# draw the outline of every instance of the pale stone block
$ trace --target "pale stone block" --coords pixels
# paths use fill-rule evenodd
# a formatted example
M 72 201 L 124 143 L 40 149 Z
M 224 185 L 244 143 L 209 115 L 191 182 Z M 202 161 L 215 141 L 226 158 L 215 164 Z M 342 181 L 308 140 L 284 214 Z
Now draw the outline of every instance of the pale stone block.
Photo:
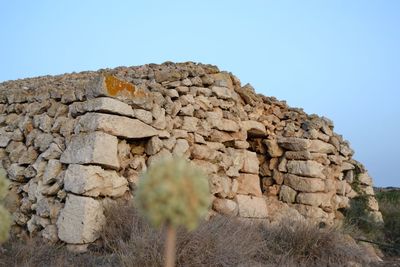
M 118 142 L 117 137 L 101 132 L 91 132 L 93 133 L 79 134 L 74 136 L 61 156 L 60 160 L 62 163 L 73 164 L 97 164 L 111 168 L 117 169 L 120 167 L 117 154 L 117 150 Z
M 75 130 L 86 132 L 95 131 L 99 130 L 112 135 L 124 138 L 133 139 L 149 137 L 157 135 L 158 131 L 151 126 L 144 123 L 139 120 L 116 115 L 103 114 L 99 113 L 88 113 L 78 118 L 78 124 Z
M 251 218 L 266 218 L 268 215 L 267 205 L 265 199 L 261 197 L 256 197 L 244 195 L 237 195 L 236 198 L 238 204 L 239 214 L 240 217 Z
M 76 194 L 95 197 L 99 196 L 118 197 L 122 196 L 128 189 L 128 184 L 127 180 L 123 177 L 119 176 L 116 171 L 105 170 L 98 166 L 86 166 L 74 164 L 70 164 L 65 172 L 64 183 L 64 189 L 69 192 Z
M 57 221 L 58 237 L 63 241 L 67 243 L 80 244 L 90 243 L 96 240 L 100 236 L 100 232 L 105 223 L 105 217 L 103 213 L 103 207 L 100 202 L 92 198 L 88 197 L 76 196 L 72 194 L 67 195 L 65 206 L 61 211 Z
M 113 98 L 105 97 L 97 97 L 99 98 L 90 99 L 84 102 L 76 102 L 69 105 L 69 111 L 73 117 L 75 116 L 89 112 L 101 112 L 121 115 L 131 117 L 133 116 L 133 110 L 131 106 L 125 103 Z

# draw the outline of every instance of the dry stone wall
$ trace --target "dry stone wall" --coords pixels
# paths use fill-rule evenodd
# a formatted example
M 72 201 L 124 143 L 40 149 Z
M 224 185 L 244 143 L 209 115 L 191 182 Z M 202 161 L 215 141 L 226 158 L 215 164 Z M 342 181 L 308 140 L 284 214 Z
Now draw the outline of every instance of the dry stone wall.
M 0 85 L 0 157 L 2 167 L 6 170 L 11 183 L 7 201 L 14 222 L 13 231 L 17 234 L 39 234 L 52 241 L 60 240 L 72 244 L 86 244 L 96 240 L 105 221 L 103 209 L 110 202 L 130 200 L 142 172 L 157 160 L 177 156 L 189 159 L 207 173 L 213 202 L 209 215 L 217 212 L 237 216 L 278 221 L 290 215 L 330 224 L 343 219 L 342 211 L 349 207 L 350 199 L 363 194 L 368 201 L 368 212 L 378 221 L 382 220 L 372 187 L 372 180 L 363 165 L 352 159 L 353 151 L 341 136 L 333 132 L 333 123 L 329 119 L 307 114 L 301 109 L 291 108 L 283 101 L 257 94 L 249 83 L 242 86 L 238 78 L 213 66 L 193 63 L 166 63 L 160 65 L 154 64 L 44 77 L 5 82 Z

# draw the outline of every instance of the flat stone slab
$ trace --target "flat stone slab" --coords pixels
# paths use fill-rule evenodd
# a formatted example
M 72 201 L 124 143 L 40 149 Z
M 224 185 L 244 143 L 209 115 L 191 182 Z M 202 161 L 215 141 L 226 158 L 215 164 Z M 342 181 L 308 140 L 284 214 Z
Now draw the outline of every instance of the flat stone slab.
M 268 215 L 266 200 L 264 198 L 260 197 L 256 197 L 245 195 L 237 195 L 236 198 L 238 204 L 239 214 L 240 217 L 251 218 L 266 218 Z
M 301 151 L 306 150 L 310 147 L 311 143 L 311 141 L 307 139 L 292 137 L 280 137 L 277 139 L 278 145 L 288 150 L 293 151 Z
M 99 113 L 88 113 L 78 118 L 77 130 L 85 132 L 96 131 L 102 131 L 109 134 L 120 137 L 130 139 L 136 139 L 154 136 L 160 132 L 154 128 L 146 124 L 139 120 L 116 115 L 105 114 Z
M 284 177 L 284 184 L 298 191 L 305 192 L 323 192 L 325 189 L 325 183 L 323 180 L 316 178 L 301 177 L 296 175 L 290 174 L 285 174 Z
M 68 194 L 64 208 L 61 211 L 57 221 L 58 237 L 64 242 L 72 244 L 83 244 L 93 242 L 100 237 L 100 232 L 105 223 L 105 217 L 103 213 L 103 207 L 101 203 L 93 198 L 78 196 L 72 194 Z
M 115 169 L 119 169 L 120 166 L 117 155 L 117 149 L 118 141 L 117 137 L 101 132 L 93 132 L 89 133 L 83 133 L 73 136 L 71 140 L 66 149 L 61 156 L 60 160 L 62 163 L 73 164 L 96 164 Z
M 291 161 L 288 161 L 286 166 L 289 173 L 302 176 L 320 178 L 325 178 L 325 176 L 322 172 L 324 168 L 323 165 L 317 162 L 309 160 L 307 161 L 289 160 Z
M 125 178 L 118 175 L 116 171 L 106 170 L 103 169 L 99 166 L 87 166 L 75 164 L 70 164 L 65 172 L 64 183 L 64 189 L 69 192 L 80 195 L 96 197 L 100 196 L 117 197 L 121 197 L 128 189 L 128 182 Z
M 239 184 L 237 193 L 239 194 L 250 195 L 254 196 L 261 197 L 262 195 L 260 184 L 260 180 L 259 176 L 255 174 L 241 173 L 237 179 L 237 180 Z
M 247 121 L 242 121 L 242 128 L 246 131 L 247 131 L 249 135 L 254 136 L 264 136 L 267 134 L 266 129 L 266 127 L 261 123 L 256 121 L 252 121 L 251 120 Z
M 93 112 L 93 111 L 106 113 L 115 114 L 131 117 L 133 117 L 133 110 L 131 106 L 125 103 L 113 98 L 107 97 L 98 97 L 100 98 L 90 99 L 84 102 L 76 102 L 69 105 L 69 111 L 73 117 L 89 112 Z
M 327 143 L 320 140 L 310 140 L 311 144 L 309 148 L 309 151 L 312 152 L 323 153 L 327 154 L 331 154 L 335 153 L 336 149 L 332 144 Z

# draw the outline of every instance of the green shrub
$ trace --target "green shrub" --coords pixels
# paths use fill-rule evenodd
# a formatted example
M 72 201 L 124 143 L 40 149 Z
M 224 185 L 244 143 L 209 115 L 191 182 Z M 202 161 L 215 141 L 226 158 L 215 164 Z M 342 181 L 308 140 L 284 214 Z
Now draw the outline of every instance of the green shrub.
M 383 227 L 381 223 L 377 222 L 370 215 L 367 208 L 367 196 L 359 196 L 350 200 L 350 208 L 344 210 L 345 220 L 347 224 L 356 226 L 362 233 L 364 238 L 376 241 L 382 241 L 383 232 L 382 234 Z
M 385 242 L 390 246 L 382 247 L 382 248 L 386 254 L 393 255 L 400 255 L 400 190 L 393 190 L 391 191 L 381 192 L 377 193 L 377 197 L 384 221 L 384 230 Z

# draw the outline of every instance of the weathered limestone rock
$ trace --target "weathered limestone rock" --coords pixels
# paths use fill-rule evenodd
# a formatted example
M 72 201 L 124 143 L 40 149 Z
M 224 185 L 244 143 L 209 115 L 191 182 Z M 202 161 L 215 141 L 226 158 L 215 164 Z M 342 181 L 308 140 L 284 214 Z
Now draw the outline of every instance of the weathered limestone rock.
M 84 102 L 76 102 L 69 105 L 69 112 L 74 116 L 80 115 L 89 112 L 95 112 L 115 114 L 124 116 L 133 117 L 133 110 L 131 106 L 125 103 L 115 99 L 107 97 L 98 97 L 100 98 L 90 99 Z
M 344 196 L 334 195 L 333 199 L 332 197 L 332 202 L 336 209 L 338 209 L 349 208 L 350 206 L 349 198 Z
M 150 166 L 157 162 L 161 160 L 165 160 L 173 158 L 172 157 L 172 153 L 168 150 L 164 148 L 157 153 L 149 157 L 147 161 L 147 165 Z
M 259 161 L 255 152 L 252 152 L 247 150 L 243 150 L 243 155 L 242 153 L 243 159 L 243 164 L 241 169 L 239 170 L 246 173 L 250 173 L 257 174 L 259 173 Z
M 213 94 L 219 98 L 222 99 L 226 100 L 230 100 L 234 99 L 234 95 L 233 93 L 234 91 L 225 87 L 215 86 L 214 85 L 211 89 Z
M 151 124 L 153 120 L 153 116 L 152 112 L 146 110 L 140 109 L 134 109 L 133 112 L 133 117 L 137 118 L 138 119 L 147 124 Z
M 172 153 L 174 156 L 181 157 L 185 155 L 189 150 L 189 145 L 187 141 L 188 140 L 182 139 L 178 139 L 177 138 L 176 143 L 172 151 Z
M 92 98 L 96 97 L 107 96 L 116 98 L 121 99 L 128 99 L 132 101 L 136 104 L 140 104 L 144 102 L 149 100 L 148 92 L 128 82 L 119 79 L 114 76 L 108 75 L 104 76 L 100 75 L 95 78 L 87 88 L 85 93 L 88 98 Z
M 13 134 L 12 132 L 6 132 L 4 128 L 1 128 L 0 131 L 0 147 L 3 148 L 7 147 L 7 146 L 11 140 L 11 138 Z
M 25 168 L 15 163 L 14 163 L 10 165 L 10 166 L 7 170 L 9 179 L 13 180 L 14 181 L 23 181 L 24 179 L 24 174 Z
M 189 132 L 196 132 L 199 119 L 195 117 L 191 117 L 185 116 L 183 120 L 182 130 L 185 130 Z
M 289 160 L 287 164 L 287 169 L 289 173 L 297 175 L 310 177 L 321 178 L 325 178 L 325 176 L 322 172 L 324 168 L 323 165 L 314 161 L 303 161 Z
M 238 194 L 255 196 L 257 197 L 261 197 L 262 195 L 260 184 L 260 179 L 258 175 L 241 173 L 237 179 L 238 183 L 239 183 Z
M 153 155 L 160 151 L 163 147 L 164 145 L 163 141 L 160 140 L 157 136 L 153 136 L 148 142 L 145 147 L 145 150 L 146 154 L 151 155 Z
M 100 232 L 105 223 L 105 218 L 103 212 L 103 208 L 100 202 L 89 197 L 76 196 L 72 194 L 68 194 L 64 208 L 62 209 L 57 221 L 58 235 L 61 241 L 73 244 L 83 244 L 93 242 L 100 236 Z
M 370 177 L 368 173 L 362 173 L 357 177 L 359 182 L 363 185 L 371 186 L 372 184 L 372 178 Z
M 225 199 L 215 198 L 212 205 L 213 209 L 218 212 L 222 214 L 232 216 L 236 216 L 238 213 L 238 206 L 236 202 L 232 200 L 228 199 Z
M 256 197 L 238 194 L 236 198 L 238 204 L 239 216 L 246 218 L 266 218 L 268 215 L 268 213 L 266 201 L 263 197 Z
M 284 185 L 282 185 L 280 191 L 279 195 L 279 199 L 287 203 L 293 203 L 295 202 L 297 193 L 296 190 L 295 190 L 288 186 Z
M 272 157 L 278 157 L 282 156 L 284 152 L 278 144 L 276 140 L 277 139 L 271 140 L 267 139 L 263 141 L 266 145 L 267 146 L 268 154 Z
M 298 203 L 303 204 L 309 205 L 317 207 L 326 207 L 331 206 L 331 199 L 332 195 L 331 194 L 323 193 L 304 193 L 302 192 L 297 195 L 296 200 Z
M 285 154 L 286 159 L 291 160 L 311 160 L 312 158 L 312 156 L 310 152 L 308 151 L 286 151 Z
M 288 150 L 295 151 L 300 151 L 307 150 L 310 146 L 311 144 L 310 140 L 306 139 L 299 138 L 293 137 L 279 137 L 277 140 L 279 145 L 284 148 Z
M 299 204 L 295 204 L 294 206 L 297 211 L 307 219 L 318 222 L 327 222 L 329 218 L 328 214 L 321 209 L 321 208 L 313 206 Z
M 73 137 L 71 141 L 64 152 L 61 156 L 60 160 L 62 163 L 73 164 L 97 164 L 115 169 L 119 169 L 119 163 L 117 155 L 117 149 L 118 141 L 116 137 L 105 133 L 99 132 L 90 132 L 92 133 L 79 134 Z
M 57 175 L 61 172 L 62 168 L 62 165 L 59 160 L 58 160 L 53 159 L 49 160 L 44 173 L 43 176 L 43 183 L 45 184 L 49 184 L 55 182 L 56 180 Z
M 158 134 L 157 130 L 139 120 L 129 118 L 115 115 L 104 114 L 98 113 L 88 113 L 80 117 L 79 117 L 77 129 L 80 131 L 87 132 L 95 131 L 99 130 L 112 135 L 124 138 L 133 139 L 148 137 L 154 136 Z
M 309 148 L 309 151 L 312 152 L 320 153 L 331 154 L 335 152 L 336 151 L 335 147 L 331 144 L 324 142 L 320 140 L 310 140 L 311 144 Z
M 285 174 L 284 177 L 284 184 L 289 186 L 298 191 L 307 192 L 321 192 L 325 190 L 325 184 L 323 180 L 318 179 L 314 178 L 300 177 L 295 175 L 289 174 Z
M 231 179 L 223 175 L 213 174 L 209 176 L 209 181 L 210 193 L 220 197 L 225 198 L 229 196 L 231 189 L 232 184 Z
M 247 131 L 249 135 L 254 136 L 265 136 L 267 132 L 265 127 L 262 123 L 255 121 L 242 121 L 242 128 L 246 131 Z
M 80 195 L 95 197 L 101 196 L 116 197 L 121 197 L 128 189 L 128 184 L 127 180 L 123 177 L 119 176 L 115 171 L 105 170 L 98 166 L 87 166 L 75 164 L 70 164 L 65 172 L 64 183 L 64 189 L 68 192 Z

